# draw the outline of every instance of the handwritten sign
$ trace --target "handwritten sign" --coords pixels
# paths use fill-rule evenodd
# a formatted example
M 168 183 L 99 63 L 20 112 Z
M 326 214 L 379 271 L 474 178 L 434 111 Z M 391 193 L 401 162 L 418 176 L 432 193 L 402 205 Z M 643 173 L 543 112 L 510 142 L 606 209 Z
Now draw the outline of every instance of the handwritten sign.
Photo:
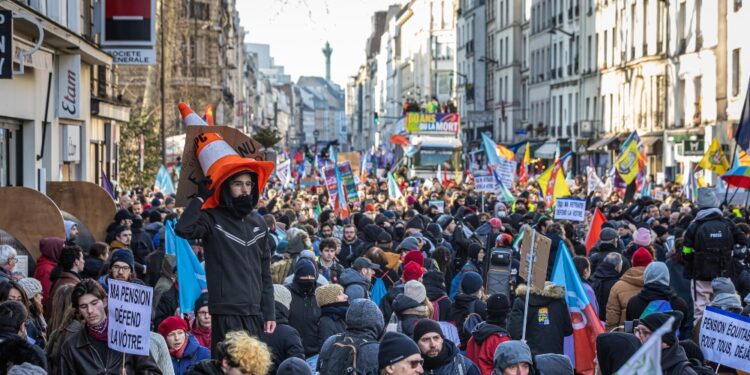
M 700 330 L 699 345 L 706 360 L 747 372 L 750 372 L 750 318 L 722 310 L 708 305 L 705 311 Z
M 496 181 L 494 175 L 475 175 L 474 179 L 475 185 L 475 192 L 495 192 L 496 188 Z
M 430 200 L 429 202 L 429 206 L 436 206 L 438 210 L 439 213 L 444 213 L 445 205 L 445 201 L 441 200 Z
M 129 354 L 149 356 L 149 341 L 153 293 L 153 288 L 128 282 L 123 282 L 110 279 L 108 283 L 109 288 L 108 295 L 108 348 Z
M 586 205 L 585 200 L 565 198 L 561 198 L 556 200 L 555 212 L 554 216 L 555 220 L 584 221 L 585 217 Z

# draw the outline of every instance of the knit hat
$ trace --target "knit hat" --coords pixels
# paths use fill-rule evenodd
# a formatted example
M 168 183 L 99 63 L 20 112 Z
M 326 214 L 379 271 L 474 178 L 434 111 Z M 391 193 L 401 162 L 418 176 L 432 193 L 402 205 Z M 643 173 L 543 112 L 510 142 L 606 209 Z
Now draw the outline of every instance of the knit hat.
M 409 262 L 413 262 L 417 263 L 420 267 L 424 267 L 424 256 L 421 251 L 417 250 L 412 250 L 403 255 L 403 263 L 408 264 Z
M 132 272 L 134 269 L 134 256 L 130 249 L 119 249 L 112 253 L 110 260 L 110 268 L 117 262 L 121 262 L 125 263 L 129 265 Z
M 662 341 L 670 347 L 674 345 L 677 340 L 675 332 L 680 326 L 683 316 L 682 312 L 678 311 L 670 311 L 665 313 L 652 313 L 640 319 L 640 323 L 653 332 L 654 332 L 668 321 L 670 317 L 674 317 L 675 321 L 672 323 L 671 330 L 666 333 L 662 336 Z
M 315 258 L 315 253 L 311 250 L 304 250 L 299 253 L 299 259 L 306 258 L 312 260 L 316 259 Z
M 404 288 L 404 296 L 409 298 L 417 302 L 422 303 L 426 298 L 426 290 L 424 286 L 420 281 L 412 280 L 405 283 Z
M 714 279 L 711 283 L 714 295 L 709 305 L 719 308 L 723 310 L 737 312 L 742 310 L 742 305 L 740 300 L 740 296 L 736 293 L 735 287 L 731 280 L 725 277 L 719 277 Z
M 307 258 L 298 259 L 294 269 L 295 278 L 298 279 L 305 276 L 316 276 L 316 270 L 315 266 L 312 261 Z
M 698 191 L 697 206 L 698 204 L 699 209 L 710 208 L 716 208 L 719 206 L 720 202 L 715 193 L 713 189 L 705 188 L 699 188 Z
M 416 203 L 416 199 L 414 196 L 410 195 L 408 195 L 405 200 L 407 205 L 410 206 L 414 205 L 415 201 Z
M 670 282 L 670 277 L 668 269 L 664 262 L 651 262 L 646 268 L 644 272 L 644 284 L 655 283 L 665 286 L 669 286 Z
M 195 302 L 194 308 L 194 312 L 197 314 L 198 310 L 203 307 L 208 305 L 208 294 L 209 293 L 205 292 L 199 296 Z
M 600 236 L 600 240 L 604 242 L 609 242 L 615 240 L 617 237 L 617 232 L 615 229 L 609 228 L 605 228 L 601 230 Z
M 502 293 L 497 293 L 490 295 L 486 302 L 487 317 L 487 321 L 488 321 L 494 324 L 500 324 L 504 325 L 509 311 L 511 306 L 508 296 Z
M 419 248 L 419 244 L 417 238 L 413 237 L 407 237 L 402 240 L 400 244 L 398 245 L 397 250 L 405 250 L 409 251 L 414 250 L 418 250 Z
M 635 352 L 637 352 L 641 345 L 640 341 L 633 334 L 620 332 L 614 332 L 612 333 L 605 333 L 601 334 L 596 337 L 597 353 L 597 359 L 602 375 L 611 375 L 618 371 Z
M 730 279 L 725 277 L 717 277 L 711 281 L 712 291 L 713 289 L 714 294 L 728 293 L 735 294 L 736 290 L 734 285 Z
M 188 332 L 188 326 L 185 320 L 180 317 L 174 316 L 169 316 L 159 324 L 158 329 L 158 333 L 166 338 L 168 334 L 176 330 L 183 330 L 184 332 Z
M 380 344 L 378 354 L 378 362 L 379 370 L 381 370 L 388 366 L 399 362 L 415 354 L 420 354 L 420 350 L 416 343 L 410 338 L 402 333 L 392 332 L 386 332 Z
M 315 290 L 315 298 L 319 306 L 321 307 L 339 302 L 337 297 L 345 292 L 342 286 L 337 284 L 329 284 L 320 287 Z
M 649 265 L 653 260 L 651 253 L 644 247 L 640 247 L 634 253 L 631 259 L 632 265 L 634 267 L 645 267 Z
M 658 238 L 668 233 L 668 229 L 661 225 L 660 225 L 653 227 L 653 230 Z
M 482 247 L 482 246 L 474 242 L 471 242 L 468 247 L 467 250 L 467 254 L 468 258 L 473 259 L 478 259 L 479 252 L 481 251 Z
M 473 294 L 480 290 L 482 286 L 483 282 L 481 275 L 475 272 L 471 271 L 465 273 L 462 277 L 460 286 L 461 290 L 464 294 Z
M 402 275 L 402 279 L 405 281 L 418 280 L 423 276 L 424 272 L 423 267 L 418 264 L 414 261 L 409 261 L 404 267 Z
M 276 375 L 312 375 L 312 371 L 309 365 L 303 360 L 297 357 L 289 357 L 279 364 L 279 366 L 276 372 Z
M 546 353 L 542 354 L 539 354 L 534 357 L 536 370 L 536 375 L 546 375 L 569 374 L 574 374 L 574 370 L 569 358 L 565 355 L 553 353 Z
M 440 337 L 444 337 L 442 330 L 438 322 L 430 319 L 420 319 L 414 327 L 412 338 L 413 337 L 414 341 L 419 341 L 421 337 L 428 333 L 437 333 Z
M 41 283 L 37 279 L 26 277 L 18 281 L 18 283 L 23 289 L 29 300 L 33 299 L 36 295 L 42 293 L 42 287 Z
M 416 216 L 415 216 L 407 222 L 406 227 L 406 229 L 416 229 L 423 230 L 424 228 L 424 224 L 422 218 L 418 215 Z
M 635 232 L 633 242 L 638 245 L 643 246 L 649 246 L 651 243 L 651 231 L 647 228 L 640 228 Z
M 291 293 L 288 288 L 280 284 L 274 284 L 274 298 L 275 302 L 277 302 L 281 304 L 288 309 L 290 308 L 292 298 Z
M 8 369 L 7 374 L 10 375 L 46 375 L 47 371 L 41 367 L 28 362 L 24 362 L 20 364 L 14 365 Z
M 396 218 L 396 214 L 394 211 L 390 210 L 387 210 L 383 212 L 383 214 L 386 218 L 390 219 L 394 219 Z
M 493 359 L 494 369 L 502 372 L 506 368 L 513 365 L 521 363 L 533 364 L 533 362 L 530 348 L 526 343 L 516 340 L 512 340 L 501 343 L 494 352 Z
M 495 217 L 492 217 L 488 222 L 493 229 L 501 229 L 503 228 L 503 224 L 501 220 L 499 218 Z
M 444 231 L 454 220 L 452 216 L 445 214 L 442 215 L 437 218 L 437 222 L 441 227 Z

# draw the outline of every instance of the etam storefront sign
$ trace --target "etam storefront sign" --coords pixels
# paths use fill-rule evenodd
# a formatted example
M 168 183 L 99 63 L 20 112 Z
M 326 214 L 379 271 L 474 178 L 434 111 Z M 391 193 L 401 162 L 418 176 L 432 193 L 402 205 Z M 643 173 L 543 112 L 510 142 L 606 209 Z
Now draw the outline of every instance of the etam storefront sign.
M 81 119 L 80 99 L 81 93 L 81 55 L 62 55 L 59 60 L 58 70 L 57 103 L 57 109 L 58 117 L 73 119 Z

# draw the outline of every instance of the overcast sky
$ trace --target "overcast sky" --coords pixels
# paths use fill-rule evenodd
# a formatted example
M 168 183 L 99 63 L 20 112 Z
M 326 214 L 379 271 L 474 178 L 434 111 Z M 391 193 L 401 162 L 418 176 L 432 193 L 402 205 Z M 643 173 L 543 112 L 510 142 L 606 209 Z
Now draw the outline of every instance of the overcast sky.
M 348 77 L 356 74 L 359 66 L 365 62 L 365 47 L 367 38 L 371 32 L 372 14 L 378 10 L 387 10 L 388 4 L 399 3 L 401 0 L 236 0 L 242 25 L 246 31 L 245 42 L 269 44 L 271 53 L 277 65 L 284 65 L 286 73 L 291 75 L 294 82 L 301 75 L 325 76 L 325 61 L 322 52 L 325 42 L 329 41 L 333 50 L 331 69 L 332 80 L 344 88 Z

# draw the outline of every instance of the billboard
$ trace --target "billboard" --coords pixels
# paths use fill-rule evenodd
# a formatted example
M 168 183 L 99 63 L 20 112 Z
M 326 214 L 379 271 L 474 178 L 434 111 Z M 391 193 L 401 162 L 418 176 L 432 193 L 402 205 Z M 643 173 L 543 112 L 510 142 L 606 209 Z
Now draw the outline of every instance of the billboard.
M 411 112 L 407 113 L 405 127 L 407 132 L 414 133 L 443 133 L 456 134 L 459 132 L 460 116 L 456 113 L 424 113 Z
M 155 24 L 156 12 L 156 0 L 103 0 L 102 5 L 101 33 L 102 37 L 101 44 L 104 50 L 113 56 L 113 64 L 138 65 L 155 64 L 156 55 L 154 48 L 156 40 Z

